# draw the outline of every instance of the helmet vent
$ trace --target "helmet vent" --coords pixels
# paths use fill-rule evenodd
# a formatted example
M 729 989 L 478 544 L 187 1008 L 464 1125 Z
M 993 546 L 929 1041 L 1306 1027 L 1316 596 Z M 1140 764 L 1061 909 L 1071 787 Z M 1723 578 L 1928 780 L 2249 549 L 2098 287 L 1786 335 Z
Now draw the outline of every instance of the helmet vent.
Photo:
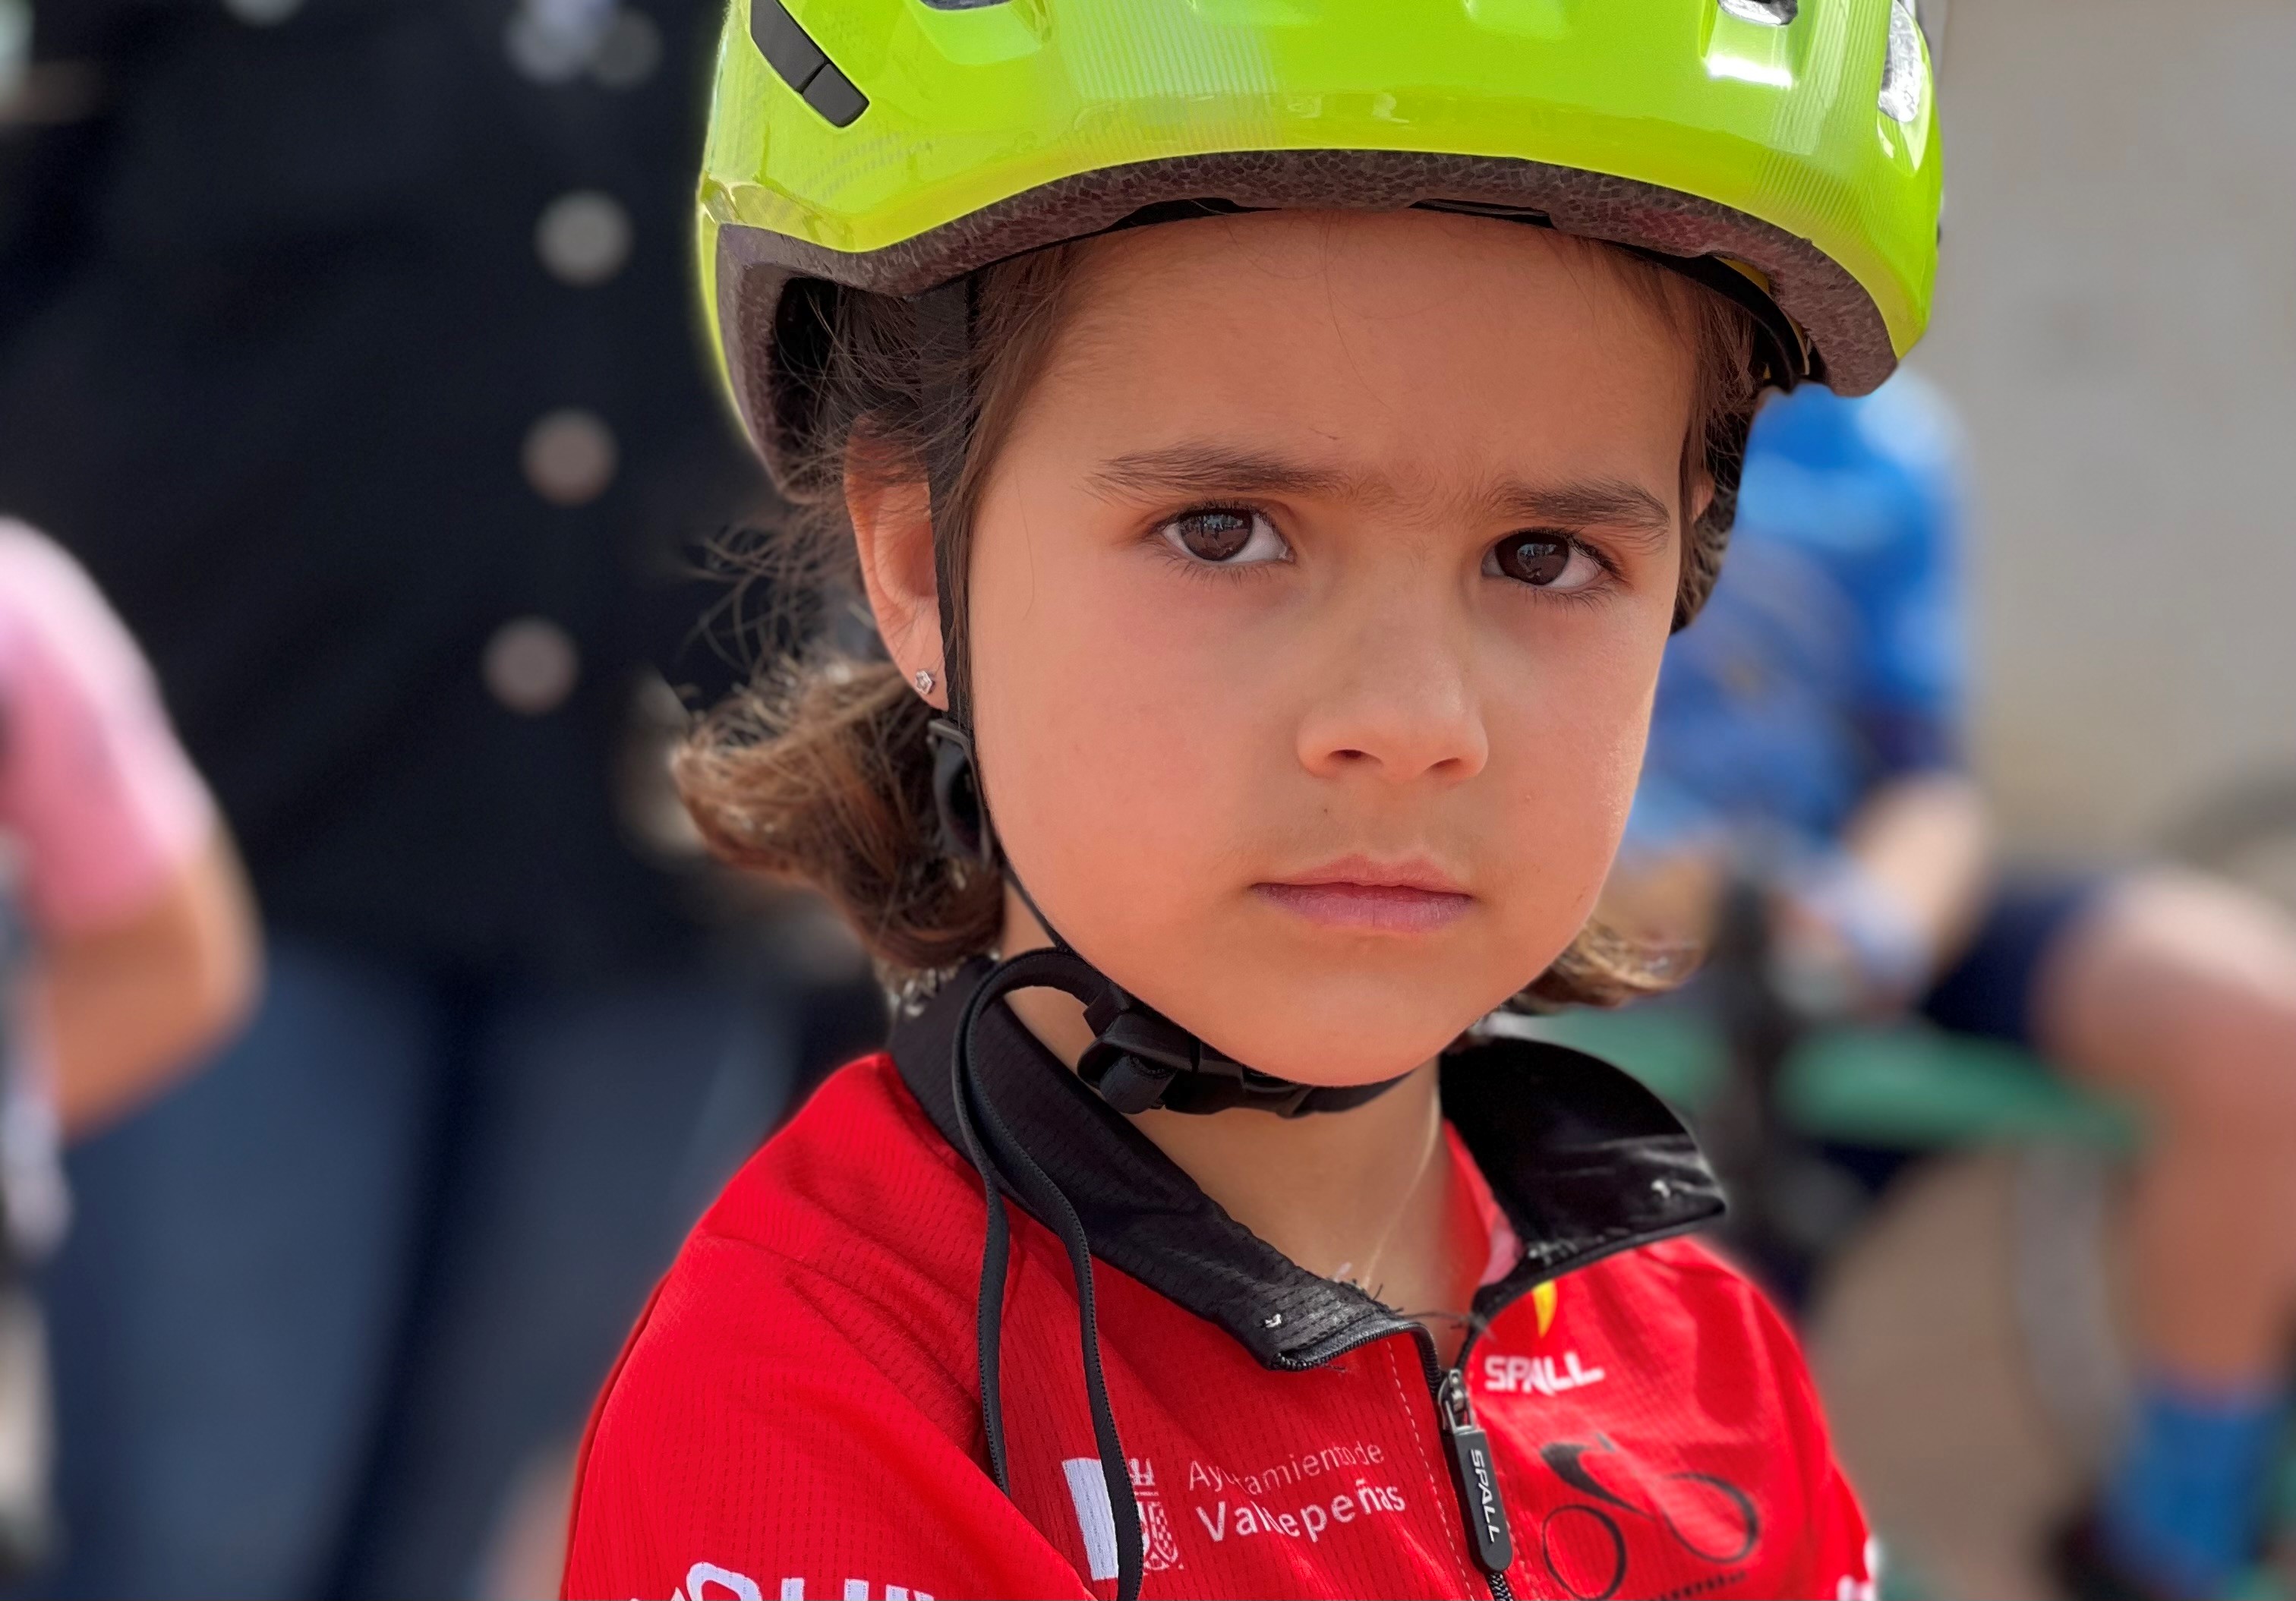
M 1917 121 L 1926 103 L 1926 86 L 1922 36 L 1915 14 L 1904 0 L 1892 0 L 1883 75 L 1878 98 L 1879 110 L 1901 125 Z
M 850 124 L 867 108 L 868 101 L 778 0 L 752 0 L 750 19 L 752 41 L 775 71 L 817 112 L 834 126 L 841 127 Z
M 1763 26 L 1782 27 L 1792 23 L 1798 14 L 1799 0 L 1718 0 L 1719 9 L 1725 13 L 1743 20 Z
M 940 11 L 965 11 L 988 8 L 992 6 L 1009 4 L 1011 0 L 921 0 L 927 8 Z

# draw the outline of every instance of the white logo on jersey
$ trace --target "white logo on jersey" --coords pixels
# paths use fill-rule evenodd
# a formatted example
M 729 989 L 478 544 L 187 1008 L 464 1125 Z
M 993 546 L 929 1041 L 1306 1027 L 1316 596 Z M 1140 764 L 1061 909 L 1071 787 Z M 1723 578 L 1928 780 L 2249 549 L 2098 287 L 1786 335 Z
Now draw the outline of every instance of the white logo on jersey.
M 763 1601 L 760 1585 L 749 1576 L 707 1563 L 697 1563 L 689 1569 L 684 1586 L 673 1591 L 669 1601 Z M 843 1581 L 840 1601 L 875 1601 L 868 1581 L 849 1577 Z M 800 1575 L 782 1578 L 778 1590 L 779 1601 L 807 1601 L 805 1580 Z M 882 1601 L 935 1601 L 929 1593 L 890 1584 L 882 1586 Z
M 1062 1466 L 1075 1509 L 1090 1579 L 1103 1581 L 1118 1577 L 1119 1566 L 1113 1516 L 1102 1464 L 1097 1458 L 1063 1458 Z M 1141 1521 L 1144 1572 L 1153 1572 L 1177 1570 L 1184 1566 L 1152 1463 L 1144 1458 L 1128 1458 L 1128 1469 Z
M 1085 1457 L 1063 1459 L 1062 1466 L 1073 1503 L 1086 1557 L 1088 1576 L 1095 1581 L 1118 1577 L 1119 1566 L 1112 1510 L 1101 1463 L 1097 1458 Z
M 1527 1393 L 1550 1396 L 1603 1382 L 1606 1376 L 1605 1368 L 1583 1367 L 1575 1350 L 1566 1352 L 1559 1360 L 1554 1356 L 1513 1356 L 1492 1352 L 1483 1358 L 1485 1383 L 1489 1391 L 1499 1393 Z
M 1144 1572 L 1159 1572 L 1183 1569 L 1184 1564 L 1161 1493 L 1157 1484 L 1152 1462 L 1144 1458 L 1128 1458 L 1128 1467 L 1141 1519 L 1144 1550 Z
M 705 1562 L 692 1564 L 682 1588 L 673 1591 L 671 1601 L 762 1601 L 759 1585 L 750 1577 Z

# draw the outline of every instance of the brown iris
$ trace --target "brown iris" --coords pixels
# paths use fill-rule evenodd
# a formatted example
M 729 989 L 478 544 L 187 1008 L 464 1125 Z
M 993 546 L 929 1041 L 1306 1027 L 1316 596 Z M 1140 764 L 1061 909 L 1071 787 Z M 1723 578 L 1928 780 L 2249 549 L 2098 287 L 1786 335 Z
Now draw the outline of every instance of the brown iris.
M 1572 547 L 1563 540 L 1543 535 L 1520 534 L 1501 542 L 1495 550 L 1496 563 L 1504 576 L 1534 586 L 1550 586 L 1565 573 L 1572 554 Z
M 1226 562 L 1242 551 L 1252 537 L 1254 521 L 1251 514 L 1242 511 L 1214 510 L 1188 513 L 1169 525 L 1189 553 L 1209 562 Z

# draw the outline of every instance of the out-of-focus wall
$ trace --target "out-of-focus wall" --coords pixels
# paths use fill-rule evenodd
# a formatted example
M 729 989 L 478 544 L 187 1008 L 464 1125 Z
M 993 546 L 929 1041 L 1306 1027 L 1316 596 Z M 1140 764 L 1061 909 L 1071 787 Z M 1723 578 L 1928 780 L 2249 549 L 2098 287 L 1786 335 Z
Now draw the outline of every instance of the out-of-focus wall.
M 2296 767 L 2296 5 L 2275 0 L 1954 0 L 1941 60 L 1948 184 L 1939 319 L 1917 363 L 1959 400 L 1972 435 L 1980 515 L 1972 560 L 1978 613 L 1979 756 L 2019 843 L 2053 852 L 2141 847 L 2213 788 L 2260 766 Z

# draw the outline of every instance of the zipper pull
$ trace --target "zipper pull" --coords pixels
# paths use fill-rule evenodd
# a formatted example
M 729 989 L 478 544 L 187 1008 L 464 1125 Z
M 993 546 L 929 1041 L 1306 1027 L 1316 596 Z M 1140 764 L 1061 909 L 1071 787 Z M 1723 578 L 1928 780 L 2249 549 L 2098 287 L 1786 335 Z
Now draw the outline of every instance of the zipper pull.
M 1439 1400 L 1443 1424 L 1451 1450 L 1453 1474 L 1471 1543 L 1482 1566 L 1490 1573 L 1502 1575 L 1512 1564 L 1512 1537 L 1487 1437 L 1475 1422 L 1463 1372 L 1455 1368 L 1446 1374 Z

